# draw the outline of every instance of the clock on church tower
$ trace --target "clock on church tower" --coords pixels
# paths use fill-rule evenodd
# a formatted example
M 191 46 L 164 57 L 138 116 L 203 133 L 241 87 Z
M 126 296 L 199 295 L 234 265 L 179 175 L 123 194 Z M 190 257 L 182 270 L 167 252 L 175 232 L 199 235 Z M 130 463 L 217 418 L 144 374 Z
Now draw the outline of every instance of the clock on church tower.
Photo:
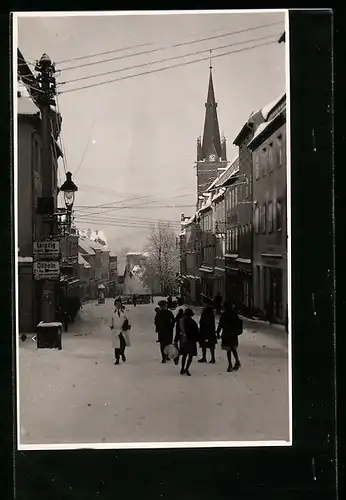
M 210 154 L 208 158 L 210 162 L 215 162 L 216 160 L 216 155 L 214 154 Z

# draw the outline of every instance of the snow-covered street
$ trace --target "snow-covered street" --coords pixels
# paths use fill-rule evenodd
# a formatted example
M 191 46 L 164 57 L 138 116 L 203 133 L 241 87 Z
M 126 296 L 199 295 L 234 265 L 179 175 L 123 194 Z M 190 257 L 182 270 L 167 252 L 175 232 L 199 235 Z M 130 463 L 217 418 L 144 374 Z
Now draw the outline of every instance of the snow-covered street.
M 21 444 L 104 443 L 143 442 L 289 440 L 288 362 L 287 335 L 268 327 L 258 330 L 258 324 L 246 321 L 244 334 L 240 337 L 239 354 L 243 366 L 238 372 L 227 373 L 226 354 L 217 346 L 216 364 L 198 364 L 196 357 L 191 367 L 191 377 L 181 376 L 178 367 L 172 363 L 161 364 L 159 350 L 153 325 L 154 305 L 126 306 L 132 326 L 131 335 L 132 346 L 127 349 L 127 362 L 114 366 L 109 324 L 114 302 L 109 298 L 103 306 L 92 302 L 85 304 L 78 319 L 63 336 L 63 350 L 36 350 L 36 343 L 29 338 L 19 346 L 19 372 Z

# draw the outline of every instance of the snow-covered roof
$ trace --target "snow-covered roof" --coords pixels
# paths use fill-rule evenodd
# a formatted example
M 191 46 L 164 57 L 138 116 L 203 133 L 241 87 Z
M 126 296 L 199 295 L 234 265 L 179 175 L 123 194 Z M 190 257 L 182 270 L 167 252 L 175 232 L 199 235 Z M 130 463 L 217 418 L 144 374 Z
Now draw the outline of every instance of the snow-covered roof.
M 284 92 L 278 97 L 274 100 L 266 105 L 261 109 L 261 113 L 264 119 L 267 120 L 268 116 L 270 113 L 277 105 L 285 95 L 285 92 Z
M 229 177 L 239 170 L 239 158 L 237 155 L 229 164 L 225 170 L 221 172 L 219 176 L 211 183 L 207 190 L 207 192 L 208 192 L 214 189 L 213 188 L 221 186 L 225 182 L 229 179 Z
M 26 87 L 22 81 L 18 79 L 17 86 L 17 96 L 18 94 L 17 103 L 17 115 L 26 115 L 33 116 L 41 112 L 32 99 Z
M 261 135 L 270 125 L 277 117 L 278 115 L 268 121 L 261 123 L 256 130 L 256 131 L 253 137 L 247 146 L 250 147 L 257 137 Z M 281 114 L 280 112 L 279 115 Z
M 98 237 L 99 238 L 104 241 L 107 246 L 107 240 L 105 235 L 103 231 L 102 230 L 98 230 L 87 228 L 89 229 L 79 229 L 79 235 L 82 237 L 91 241 L 95 241 Z
M 82 249 L 86 253 L 90 255 L 91 255 L 95 253 L 93 249 L 89 245 L 89 240 L 87 240 L 84 238 L 79 238 L 78 240 L 78 244 Z
M 129 252 L 125 255 L 130 256 L 141 256 L 144 254 L 141 252 Z
M 86 268 L 91 268 L 90 264 L 88 263 L 80 253 L 78 253 L 78 264 L 81 265 L 82 265 Z
M 216 201 L 224 195 L 225 189 L 226 188 L 223 188 L 219 189 L 213 197 L 211 201 L 212 201 L 212 203 Z
M 106 246 L 94 241 L 90 240 L 89 241 L 88 243 L 91 248 L 95 250 L 101 250 L 107 252 L 109 251 Z

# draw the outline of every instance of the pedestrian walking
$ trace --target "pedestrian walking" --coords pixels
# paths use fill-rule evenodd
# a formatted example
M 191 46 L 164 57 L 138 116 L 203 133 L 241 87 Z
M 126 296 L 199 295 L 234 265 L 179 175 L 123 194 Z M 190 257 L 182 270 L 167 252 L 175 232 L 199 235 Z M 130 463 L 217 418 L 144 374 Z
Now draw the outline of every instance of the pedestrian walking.
M 228 366 L 227 372 L 230 372 L 234 370 L 238 370 L 241 366 L 237 350 L 238 346 L 238 337 L 242 332 L 242 322 L 231 303 L 227 302 L 224 305 L 224 310 L 221 315 L 217 331 L 218 338 L 222 330 L 221 341 L 221 348 L 227 352 Z M 232 368 L 232 353 L 235 359 L 235 364 Z
M 180 329 L 180 321 L 184 315 L 184 311 L 181 307 L 178 312 L 175 318 L 175 334 L 174 343 L 175 345 L 178 349 L 179 351 L 179 342 L 181 330 Z M 179 354 L 174 360 L 175 365 L 178 365 L 179 363 Z
M 157 313 L 161 310 L 160 309 L 159 307 L 156 307 L 155 310 L 156 315 L 155 316 L 154 323 L 155 327 L 155 331 L 158 335 L 158 331 L 156 323 L 156 317 Z M 159 343 L 159 338 L 157 335 L 157 338 L 156 342 Z
M 126 360 L 125 352 L 126 346 L 129 342 L 128 332 L 131 327 L 129 321 L 127 317 L 124 313 L 122 307 L 121 299 L 116 297 L 115 302 L 115 309 L 111 320 L 111 324 L 110 328 L 112 332 L 112 346 L 114 350 L 115 358 L 115 365 L 118 365 L 120 362 L 120 356 L 124 363 Z
M 137 303 L 137 297 L 134 293 L 133 298 L 133 306 L 136 307 Z
M 182 361 L 181 362 L 181 367 L 180 374 L 183 375 L 191 376 L 189 369 L 192 363 L 193 357 L 197 355 L 197 343 L 199 335 L 199 331 L 198 326 L 195 320 L 193 319 L 194 313 L 191 308 L 187 308 L 179 322 L 179 328 L 175 338 L 175 342 L 178 346 Z
M 169 359 L 165 353 L 165 349 L 168 345 L 172 344 L 173 338 L 173 331 L 175 320 L 173 313 L 167 309 L 167 303 L 164 299 L 158 303 L 160 309 L 156 314 L 154 322 L 155 322 L 156 330 L 158 334 L 158 339 L 160 344 L 160 348 L 162 359 L 161 363 L 166 363 Z
M 220 292 L 217 292 L 216 296 L 214 298 L 214 306 L 216 313 L 216 314 L 220 315 L 221 311 L 222 301 L 222 297 Z
M 204 308 L 201 315 L 200 322 L 200 346 L 202 349 L 202 358 L 197 361 L 200 363 L 207 363 L 206 353 L 209 348 L 211 355 L 210 363 L 215 364 L 215 349 L 217 342 L 215 323 L 215 317 L 213 308 L 213 304 L 211 300 L 205 297 L 203 300 Z

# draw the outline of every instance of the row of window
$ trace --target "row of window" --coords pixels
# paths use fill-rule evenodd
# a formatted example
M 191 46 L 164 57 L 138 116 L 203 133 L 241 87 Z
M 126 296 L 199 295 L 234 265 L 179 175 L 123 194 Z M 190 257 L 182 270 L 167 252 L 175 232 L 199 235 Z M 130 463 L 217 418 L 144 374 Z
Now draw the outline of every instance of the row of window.
M 282 201 L 278 199 L 277 200 L 266 203 L 260 206 L 257 206 L 254 213 L 254 228 L 256 234 L 263 233 L 261 234 L 269 233 L 282 230 L 283 215 L 282 212 Z
M 212 213 L 210 212 L 201 217 L 201 229 L 204 231 L 211 231 L 212 229 Z
M 238 253 L 240 244 L 246 244 L 250 242 L 251 234 L 251 226 L 247 224 L 245 225 L 237 226 L 233 228 L 226 230 L 226 247 L 227 253 Z
M 260 176 L 264 177 L 268 173 L 273 172 L 274 166 L 281 167 L 283 164 L 283 144 L 282 137 L 283 136 L 279 135 L 274 142 L 269 143 L 266 147 L 265 145 L 260 152 L 256 153 L 255 158 L 255 179 L 258 180 Z
M 232 186 L 227 190 L 226 197 L 226 211 L 232 210 L 234 208 L 243 200 L 248 198 L 251 194 L 251 185 L 249 179 L 245 179 L 243 183 L 239 183 L 232 187 Z

